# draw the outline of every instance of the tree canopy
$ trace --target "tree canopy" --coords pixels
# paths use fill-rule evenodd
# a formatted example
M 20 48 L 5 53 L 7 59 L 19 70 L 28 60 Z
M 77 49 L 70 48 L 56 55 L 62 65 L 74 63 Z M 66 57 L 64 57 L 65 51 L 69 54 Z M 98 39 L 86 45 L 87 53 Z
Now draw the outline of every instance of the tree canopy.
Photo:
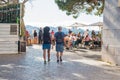
M 55 0 L 55 2 L 58 6 L 60 10 L 65 11 L 66 11 L 66 14 L 69 15 L 73 15 L 74 18 L 77 18 L 81 12 L 82 13 L 83 13 L 95 15 L 99 16 L 102 15 L 104 7 L 104 0 Z

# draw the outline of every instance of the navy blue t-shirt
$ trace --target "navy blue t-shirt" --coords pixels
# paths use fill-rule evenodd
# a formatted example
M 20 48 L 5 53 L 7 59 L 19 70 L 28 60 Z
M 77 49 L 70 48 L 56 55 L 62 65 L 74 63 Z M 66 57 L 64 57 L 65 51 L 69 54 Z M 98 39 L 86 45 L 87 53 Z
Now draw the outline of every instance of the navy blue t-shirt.
M 65 35 L 63 32 L 56 32 L 55 35 L 56 40 L 56 44 L 63 44 L 64 43 L 64 39 Z

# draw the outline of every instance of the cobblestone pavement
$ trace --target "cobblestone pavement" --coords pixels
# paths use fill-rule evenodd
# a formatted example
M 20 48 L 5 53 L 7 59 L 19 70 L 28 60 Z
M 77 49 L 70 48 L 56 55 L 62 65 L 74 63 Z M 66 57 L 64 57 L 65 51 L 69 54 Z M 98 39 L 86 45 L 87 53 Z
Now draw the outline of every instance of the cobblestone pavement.
M 101 56 L 99 51 L 91 51 L 83 49 L 72 51 L 65 51 L 63 59 L 63 62 L 58 64 L 56 61 L 55 51 L 53 49 L 51 52 L 51 61 L 45 65 L 43 62 L 41 46 L 37 45 L 35 45 L 27 47 L 27 52 L 22 54 L 14 55 L 0 55 L 0 80 L 120 80 L 120 68 L 118 67 L 114 67 L 108 64 L 101 61 L 100 60 L 100 56 Z

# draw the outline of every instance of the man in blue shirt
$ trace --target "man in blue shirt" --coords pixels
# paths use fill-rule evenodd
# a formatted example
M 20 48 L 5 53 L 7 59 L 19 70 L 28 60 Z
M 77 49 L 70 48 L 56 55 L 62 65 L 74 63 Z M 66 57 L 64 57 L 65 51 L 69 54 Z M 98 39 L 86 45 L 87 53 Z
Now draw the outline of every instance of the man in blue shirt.
M 64 47 L 64 39 L 65 35 L 62 31 L 62 27 L 58 27 L 58 32 L 55 33 L 56 46 L 56 50 L 57 54 L 56 53 L 57 58 L 57 62 L 60 62 L 58 61 L 62 62 L 62 58 Z

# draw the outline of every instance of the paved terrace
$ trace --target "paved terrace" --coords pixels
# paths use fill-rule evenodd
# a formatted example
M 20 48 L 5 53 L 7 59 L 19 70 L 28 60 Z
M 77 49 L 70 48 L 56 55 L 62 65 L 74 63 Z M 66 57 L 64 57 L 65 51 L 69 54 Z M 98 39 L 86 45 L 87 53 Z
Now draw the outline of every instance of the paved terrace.
M 27 52 L 22 54 L 14 55 L 0 55 L 0 80 L 120 80 L 120 68 L 118 67 L 114 67 L 110 65 L 107 63 L 100 61 L 100 58 L 101 56 L 99 51 L 92 51 L 84 49 L 82 49 L 74 51 L 65 51 L 64 53 L 63 62 L 58 64 L 56 61 L 55 50 L 52 50 L 51 53 L 51 61 L 45 65 L 43 62 L 41 46 L 37 45 L 35 45 L 27 47 Z

